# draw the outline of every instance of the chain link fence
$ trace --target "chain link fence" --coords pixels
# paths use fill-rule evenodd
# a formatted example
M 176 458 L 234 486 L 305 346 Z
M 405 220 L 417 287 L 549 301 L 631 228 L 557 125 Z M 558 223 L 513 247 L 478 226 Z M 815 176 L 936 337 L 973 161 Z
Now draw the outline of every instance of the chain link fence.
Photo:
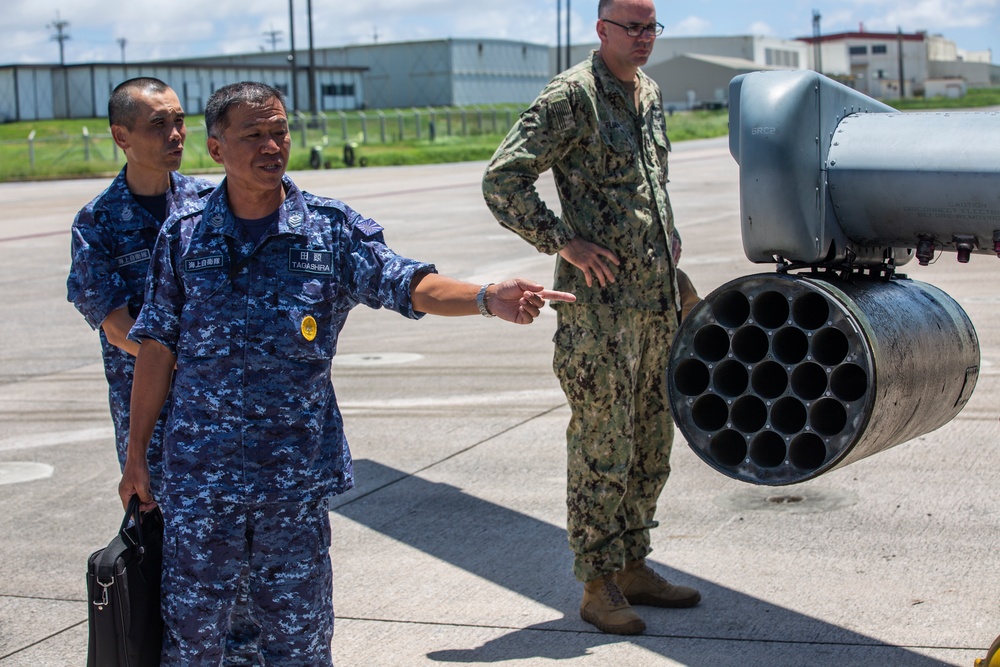
M 347 166 L 363 166 L 367 165 L 366 147 L 454 143 L 476 137 L 502 136 L 509 130 L 520 109 L 512 105 L 495 107 L 423 108 L 322 113 L 310 117 L 297 111 L 290 119 L 293 148 L 292 168 Z M 44 135 L 33 128 L 24 137 L 0 140 L 0 181 L 30 178 L 50 178 L 116 172 L 124 165 L 125 159 L 102 119 L 94 119 L 88 124 L 82 121 L 77 132 L 63 131 Z M 183 170 L 191 171 L 218 167 L 207 152 L 203 119 L 188 119 Z M 90 128 L 100 124 L 100 132 Z

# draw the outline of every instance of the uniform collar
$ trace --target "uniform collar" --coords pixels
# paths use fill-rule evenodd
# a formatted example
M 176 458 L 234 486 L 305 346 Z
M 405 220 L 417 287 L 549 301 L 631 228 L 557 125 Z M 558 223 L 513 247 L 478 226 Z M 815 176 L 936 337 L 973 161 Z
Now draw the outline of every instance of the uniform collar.
M 622 82 L 615 77 L 602 58 L 598 50 L 593 50 L 590 55 L 595 78 L 603 89 L 609 93 L 616 93 L 625 101 L 629 101 L 629 96 Z M 649 79 L 640 68 L 637 72 L 637 78 L 640 88 L 639 97 L 643 107 L 649 102 L 648 95 L 650 90 Z
M 313 222 L 308 214 L 308 210 L 302 192 L 286 174 L 282 179 L 282 184 L 285 190 L 285 199 L 278 209 L 277 233 L 313 237 L 316 233 Z M 203 214 L 203 221 L 211 231 L 238 238 L 235 218 L 228 205 L 227 196 L 228 180 L 226 179 L 209 196 Z
M 133 196 L 128 186 L 126 177 L 127 163 L 121 170 L 112 184 L 112 189 L 125 195 L 119 195 L 122 209 L 116 212 L 116 219 L 128 223 L 137 219 L 145 227 L 159 228 L 161 223 L 152 216 Z M 168 218 L 175 211 L 176 203 L 180 201 L 176 194 L 178 185 L 175 172 L 169 172 L 169 187 L 166 193 L 166 212 Z

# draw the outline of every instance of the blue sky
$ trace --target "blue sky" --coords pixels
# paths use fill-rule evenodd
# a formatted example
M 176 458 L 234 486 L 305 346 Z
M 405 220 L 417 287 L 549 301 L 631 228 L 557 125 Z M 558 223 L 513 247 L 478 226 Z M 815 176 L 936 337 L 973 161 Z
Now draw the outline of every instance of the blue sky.
M 125 38 L 125 58 L 130 61 L 271 50 L 272 43 L 266 32 L 279 31 L 277 49 L 288 49 L 289 4 L 280 0 L 173 0 L 169 3 L 140 0 L 5 0 L 3 22 L 0 26 L 0 64 L 58 62 L 59 51 L 53 26 L 57 19 L 68 22 L 64 44 L 66 63 L 121 62 L 122 51 L 117 39 Z M 1000 65 L 1000 0 L 787 0 L 765 3 L 742 0 L 701 0 L 683 3 L 659 0 L 658 17 L 668 36 L 759 34 L 790 38 L 812 35 L 812 10 L 821 12 L 821 29 L 824 34 L 863 29 L 870 32 L 922 31 L 942 35 L 966 50 L 992 49 L 992 61 Z M 450 37 L 501 38 L 556 44 L 556 0 L 355 0 L 351 2 L 313 0 L 314 43 L 318 47 Z M 573 42 L 593 42 L 597 0 L 570 0 L 572 11 L 570 29 Z M 305 0 L 294 0 L 296 47 L 306 46 Z

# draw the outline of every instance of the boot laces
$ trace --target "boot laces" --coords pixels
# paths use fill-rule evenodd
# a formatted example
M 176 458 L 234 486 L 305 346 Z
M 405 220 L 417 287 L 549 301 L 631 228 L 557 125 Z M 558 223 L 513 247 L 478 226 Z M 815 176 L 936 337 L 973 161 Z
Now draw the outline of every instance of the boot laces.
M 604 581 L 604 590 L 612 605 L 616 606 L 623 606 L 627 604 L 627 602 L 619 586 L 609 577 Z

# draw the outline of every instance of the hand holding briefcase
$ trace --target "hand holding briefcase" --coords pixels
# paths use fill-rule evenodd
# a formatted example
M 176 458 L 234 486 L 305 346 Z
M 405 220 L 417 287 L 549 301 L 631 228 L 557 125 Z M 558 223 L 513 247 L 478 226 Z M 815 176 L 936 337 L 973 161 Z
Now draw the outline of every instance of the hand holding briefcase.
M 131 498 L 118 534 L 107 547 L 94 552 L 88 559 L 87 585 L 89 605 L 89 645 L 87 667 L 159 667 L 163 625 L 160 609 L 160 577 L 162 560 L 163 520 L 159 508 L 142 514 L 139 510 L 139 499 L 137 495 Z

